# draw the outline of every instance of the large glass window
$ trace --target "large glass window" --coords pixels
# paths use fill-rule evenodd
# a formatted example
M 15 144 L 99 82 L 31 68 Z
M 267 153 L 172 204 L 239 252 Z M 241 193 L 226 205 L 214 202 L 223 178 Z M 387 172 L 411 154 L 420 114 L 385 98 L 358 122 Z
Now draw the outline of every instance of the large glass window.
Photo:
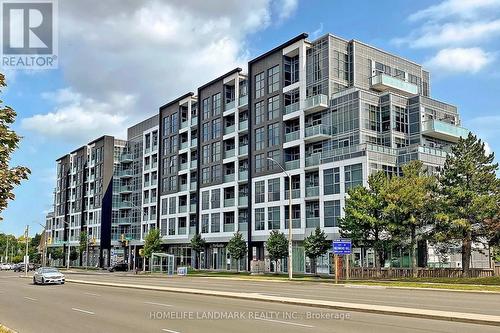
M 210 116 L 210 97 L 204 99 L 202 103 L 202 119 L 204 120 L 209 118 Z
M 279 201 L 280 199 L 280 178 L 275 178 L 277 179 L 272 179 L 268 180 L 268 201 Z
M 202 128 L 202 142 L 205 142 L 209 140 L 210 138 L 210 130 L 209 128 L 210 124 L 208 121 L 207 123 L 203 123 Z
M 212 121 L 212 139 L 216 139 L 216 138 L 220 137 L 221 133 L 221 118 L 217 118 Z
M 265 230 L 265 209 L 263 208 L 259 208 L 255 209 L 255 230 Z
M 268 230 L 275 230 L 280 229 L 280 207 L 269 207 L 268 210 Z
M 209 209 L 210 207 L 209 202 L 210 204 L 210 195 L 209 191 L 203 191 L 202 194 L 202 209 L 205 210 Z
M 256 203 L 260 203 L 265 202 L 265 181 L 257 181 L 255 184 L 255 201 Z
M 210 163 L 210 145 L 204 145 L 202 148 L 202 163 L 205 164 Z
M 273 119 L 278 118 L 280 111 L 279 113 L 280 105 L 280 96 L 278 95 L 275 96 L 268 99 L 268 120 L 272 120 Z
M 203 214 L 202 217 L 202 228 L 201 232 L 204 233 L 208 233 L 209 231 L 209 214 Z
M 211 194 L 212 198 L 211 199 L 212 205 L 212 209 L 216 208 L 220 208 L 220 189 L 214 189 Z
M 221 181 L 222 176 L 222 172 L 221 165 L 219 164 L 215 165 L 213 165 L 211 169 L 212 173 L 212 182 L 217 182 Z
M 336 200 L 332 201 L 325 201 L 324 204 L 324 227 L 337 227 L 337 222 L 340 217 L 341 212 L 340 205 L 340 200 Z
M 202 183 L 205 184 L 209 183 L 210 181 L 210 168 L 207 167 L 202 169 Z
M 221 114 L 221 93 L 218 93 L 212 96 L 212 115 L 215 116 Z
M 279 89 L 279 78 L 280 74 L 279 72 L 280 70 L 279 65 L 277 65 L 267 70 L 269 71 L 268 72 L 268 93 L 272 93 L 278 91 Z
M 213 233 L 220 232 L 220 213 L 213 213 L 211 216 L 211 228 L 210 232 Z
M 280 123 L 273 123 L 275 124 L 268 125 L 268 147 L 271 147 L 275 145 L 279 145 L 280 143 Z
M 299 80 L 299 55 L 292 57 L 285 57 L 284 62 L 284 81 L 285 79 L 284 85 L 287 86 L 296 82 Z
M 262 72 L 256 75 L 255 76 L 255 98 L 260 98 L 264 96 L 264 72 Z
M 217 162 L 221 160 L 221 141 L 212 143 L 212 162 Z
M 263 172 L 265 168 L 264 154 L 258 154 L 256 155 L 255 156 L 255 171 L 258 172 Z
M 257 103 L 255 103 L 255 124 L 257 125 L 263 122 L 264 120 L 264 103 L 265 102 L 261 101 Z
M 362 184 L 363 180 L 362 165 L 362 163 L 358 164 L 347 166 L 344 167 L 345 179 L 345 190 L 346 192 L 351 188 Z
M 323 180 L 324 186 L 324 193 L 325 195 L 334 194 L 339 194 L 340 192 L 340 170 L 337 166 L 337 168 L 328 169 L 324 170 L 324 182 Z
M 255 149 L 258 150 L 262 150 L 264 147 L 264 129 L 262 126 L 261 128 L 257 128 L 255 131 Z

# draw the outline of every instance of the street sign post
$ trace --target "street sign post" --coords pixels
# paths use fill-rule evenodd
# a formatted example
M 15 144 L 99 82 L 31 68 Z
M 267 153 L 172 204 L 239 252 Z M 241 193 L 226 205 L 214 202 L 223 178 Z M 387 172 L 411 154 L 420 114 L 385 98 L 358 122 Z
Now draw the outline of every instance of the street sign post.
M 335 273 L 335 283 L 338 283 L 338 255 L 347 256 L 346 269 L 346 278 L 349 279 L 349 257 L 347 257 L 351 254 L 352 244 L 352 243 L 350 239 L 337 239 L 332 241 L 332 250 L 334 255 Z

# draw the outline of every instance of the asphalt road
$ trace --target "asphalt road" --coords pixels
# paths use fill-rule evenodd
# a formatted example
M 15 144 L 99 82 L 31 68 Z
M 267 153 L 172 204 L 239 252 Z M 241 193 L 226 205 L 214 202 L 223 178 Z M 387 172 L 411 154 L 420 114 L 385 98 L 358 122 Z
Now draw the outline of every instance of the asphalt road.
M 500 293 L 468 293 L 431 290 L 392 289 L 375 286 L 367 286 L 353 285 L 347 286 L 313 282 L 263 281 L 245 281 L 230 279 L 195 277 L 146 277 L 126 276 L 122 273 L 111 273 L 103 272 L 98 274 L 89 272 L 88 274 L 67 274 L 67 278 L 122 283 L 131 283 L 147 285 L 194 288 L 200 289 L 257 293 L 266 295 L 313 299 L 379 305 L 460 312 L 496 315 L 500 316 Z
M 66 332 L 164 332 L 176 333 L 199 332 L 370 332 L 499 332 L 497 327 L 382 315 L 359 313 L 348 313 L 305 307 L 255 301 L 248 301 L 215 297 L 86 285 L 73 284 L 38 286 L 33 285 L 30 279 L 19 278 L 17 274 L 9 272 L 0 272 L 0 323 L 16 330 L 21 333 Z

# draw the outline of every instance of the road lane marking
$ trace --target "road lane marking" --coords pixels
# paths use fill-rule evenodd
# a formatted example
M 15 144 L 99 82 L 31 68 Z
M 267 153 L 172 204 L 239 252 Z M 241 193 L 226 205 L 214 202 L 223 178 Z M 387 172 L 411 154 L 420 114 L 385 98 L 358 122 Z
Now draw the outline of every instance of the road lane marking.
M 96 314 L 93 312 L 84 310 L 76 308 L 72 308 L 72 310 L 88 314 L 92 315 Z
M 303 324 L 291 322 L 282 321 L 270 319 L 262 318 L 256 318 L 254 319 L 259 320 L 273 322 L 277 323 L 286 324 L 297 326 L 310 328 L 314 328 L 315 326 Z
M 172 330 L 166 329 L 162 329 L 162 331 L 172 333 L 180 333 L 180 332 Z
M 37 301 L 37 299 L 29 297 L 24 297 L 25 299 L 33 301 Z
M 151 302 L 144 302 L 144 304 L 155 305 L 167 307 L 172 307 L 173 305 L 159 303 Z
M 101 295 L 96 293 L 84 292 L 85 295 L 96 296 L 101 296 Z

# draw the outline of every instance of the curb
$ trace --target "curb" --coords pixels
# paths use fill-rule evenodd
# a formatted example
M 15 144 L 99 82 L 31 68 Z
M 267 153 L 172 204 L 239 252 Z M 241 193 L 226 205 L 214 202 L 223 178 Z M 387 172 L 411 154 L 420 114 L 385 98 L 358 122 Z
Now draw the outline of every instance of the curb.
M 335 302 L 331 301 L 315 300 L 263 295 L 233 292 L 217 291 L 210 291 L 198 289 L 167 287 L 112 283 L 80 280 L 66 279 L 66 282 L 80 284 L 148 290 L 179 293 L 230 298 L 278 303 L 293 305 L 306 306 L 330 309 L 378 314 L 428 319 L 457 322 L 495 326 L 500 326 L 500 316 L 476 314 L 423 309 L 397 307 L 365 304 Z

